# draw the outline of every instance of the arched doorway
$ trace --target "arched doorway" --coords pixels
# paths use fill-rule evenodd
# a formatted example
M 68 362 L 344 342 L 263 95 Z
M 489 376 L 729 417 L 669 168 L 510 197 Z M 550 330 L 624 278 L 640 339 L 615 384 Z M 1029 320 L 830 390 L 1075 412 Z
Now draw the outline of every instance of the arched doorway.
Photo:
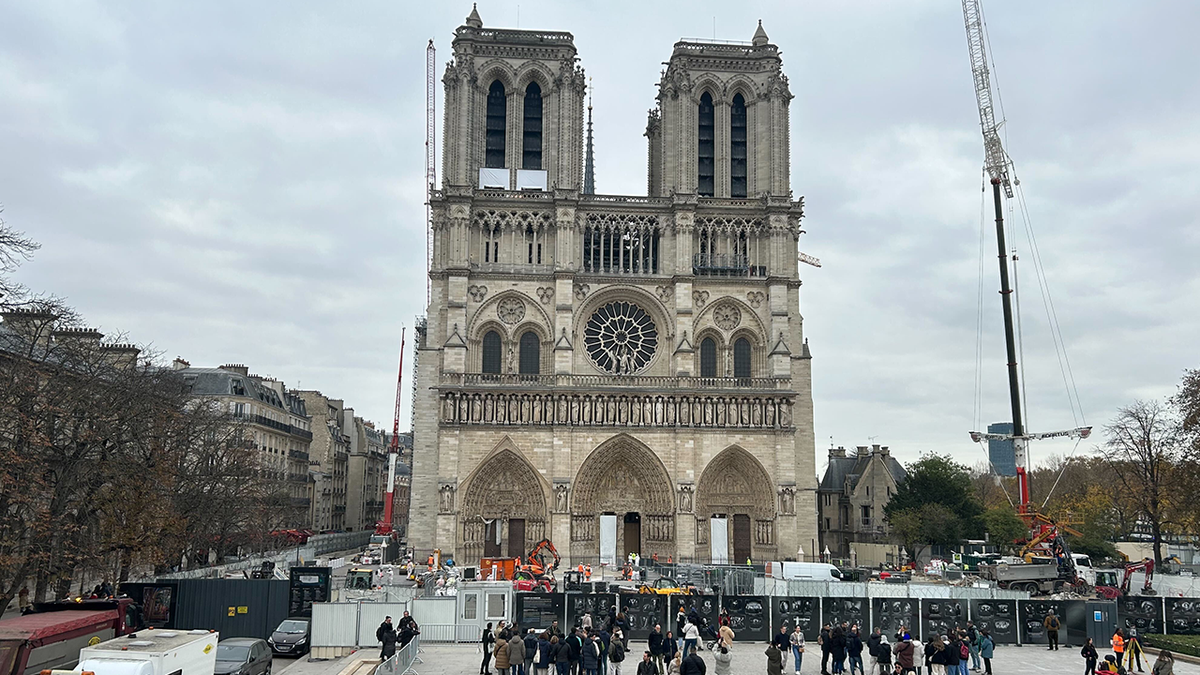
M 697 554 L 702 556 L 705 548 L 714 562 L 721 562 L 722 552 L 727 562 L 742 564 L 748 559 L 757 562 L 775 557 L 776 552 L 775 531 L 776 504 L 772 480 L 760 462 L 747 451 L 737 446 L 732 446 L 719 453 L 705 468 L 698 483 L 696 516 L 699 520 Z
M 475 565 L 481 557 L 506 557 L 525 556 L 533 545 L 546 536 L 547 507 L 546 488 L 536 471 L 515 448 L 503 447 L 484 460 L 466 481 L 459 514 L 462 529 L 461 564 Z
M 576 476 L 572 506 L 572 535 L 571 550 L 573 558 L 618 562 L 632 552 L 648 558 L 657 553 L 662 559 L 675 554 L 674 497 L 672 483 L 663 463 L 645 444 L 626 434 L 621 434 L 601 444 L 585 459 Z

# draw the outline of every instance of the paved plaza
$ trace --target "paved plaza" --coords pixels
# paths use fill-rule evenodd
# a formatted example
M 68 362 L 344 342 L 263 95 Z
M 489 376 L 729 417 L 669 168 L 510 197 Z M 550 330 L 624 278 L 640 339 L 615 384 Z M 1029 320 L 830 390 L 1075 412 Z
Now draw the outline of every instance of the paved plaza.
M 998 646 L 993 661 L 993 671 L 996 675 L 1026 673 L 1083 674 L 1085 662 L 1079 657 L 1079 647 L 1066 647 L 1054 652 L 1035 646 Z M 415 669 L 419 675 L 474 675 L 478 673 L 482 655 L 477 645 L 437 645 L 424 645 L 420 654 L 423 663 L 417 664 Z M 739 643 L 733 645 L 734 658 L 732 672 L 738 675 L 766 674 L 765 643 Z M 634 675 L 646 642 L 632 641 L 630 658 L 623 664 L 622 675 Z M 802 673 L 817 675 L 820 670 L 820 651 L 815 649 L 805 656 Z M 1200 665 L 1176 661 L 1174 675 L 1200 675 Z M 709 652 L 701 652 L 710 675 L 714 672 L 714 664 Z M 784 675 L 793 673 L 790 654 L 785 662 Z M 1152 655 L 1150 663 L 1144 666 L 1148 674 L 1154 659 Z

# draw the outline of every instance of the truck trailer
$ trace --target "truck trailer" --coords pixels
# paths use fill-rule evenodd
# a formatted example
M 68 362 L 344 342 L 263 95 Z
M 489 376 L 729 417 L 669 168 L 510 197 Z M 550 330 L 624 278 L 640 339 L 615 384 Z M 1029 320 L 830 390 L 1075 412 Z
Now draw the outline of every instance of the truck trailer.
M 63 601 L 37 604 L 34 612 L 0 621 L 0 675 L 36 675 L 43 670 L 71 668 L 77 663 L 80 649 L 94 643 L 124 635 L 135 627 L 138 622 L 136 608 L 129 598 L 114 600 Z

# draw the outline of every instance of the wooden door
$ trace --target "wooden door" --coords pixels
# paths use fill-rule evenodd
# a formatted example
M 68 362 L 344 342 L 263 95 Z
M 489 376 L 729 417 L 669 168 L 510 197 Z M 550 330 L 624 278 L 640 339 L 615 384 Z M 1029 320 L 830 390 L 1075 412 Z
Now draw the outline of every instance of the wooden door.
M 751 521 L 749 516 L 745 514 L 735 514 L 733 520 L 733 564 L 743 565 L 751 555 Z
M 500 524 L 500 519 L 495 519 L 488 523 L 486 527 L 483 549 L 483 557 L 491 558 L 502 557 L 501 548 L 497 534 Z
M 520 557 L 524 558 L 528 551 L 525 549 L 525 527 L 526 523 L 524 519 L 510 519 L 508 522 L 508 557 Z

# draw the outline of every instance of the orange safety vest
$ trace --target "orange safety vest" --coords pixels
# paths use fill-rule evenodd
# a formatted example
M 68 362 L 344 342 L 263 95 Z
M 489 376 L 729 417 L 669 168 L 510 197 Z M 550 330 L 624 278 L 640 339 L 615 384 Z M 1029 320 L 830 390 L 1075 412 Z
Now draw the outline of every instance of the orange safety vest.
M 1111 641 L 1112 647 L 1114 652 L 1118 654 L 1124 652 L 1125 640 L 1122 636 L 1118 634 L 1114 634 Z
M 585 569 L 585 578 L 589 580 L 591 580 L 590 579 L 592 573 L 592 569 L 590 564 L 588 564 Z

